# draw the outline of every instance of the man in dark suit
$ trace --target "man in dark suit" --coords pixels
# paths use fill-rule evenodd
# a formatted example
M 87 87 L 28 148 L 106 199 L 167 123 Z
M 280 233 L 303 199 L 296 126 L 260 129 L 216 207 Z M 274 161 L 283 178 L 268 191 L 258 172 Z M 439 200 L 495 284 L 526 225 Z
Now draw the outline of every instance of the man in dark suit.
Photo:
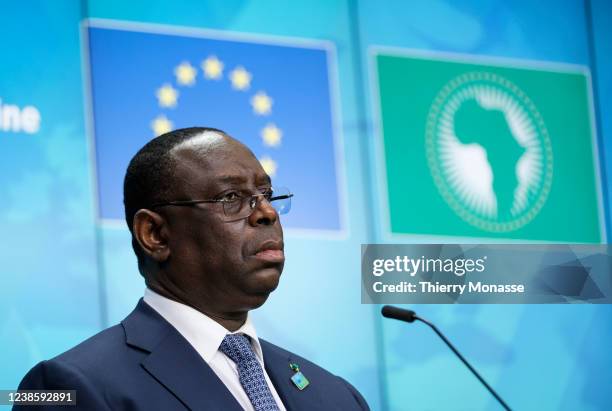
M 364 398 L 345 380 L 294 354 L 258 338 L 247 312 L 262 305 L 278 284 L 284 263 L 283 236 L 279 215 L 290 210 L 291 195 L 287 190 L 272 188 L 270 179 L 249 149 L 220 130 L 201 128 L 192 128 L 174 131 L 153 139 L 134 156 L 127 170 L 124 186 L 126 220 L 132 234 L 132 242 L 147 289 L 133 312 L 119 324 L 102 332 L 55 358 L 38 364 L 22 380 L 19 389 L 76 389 L 76 409 L 90 410 L 369 410 Z

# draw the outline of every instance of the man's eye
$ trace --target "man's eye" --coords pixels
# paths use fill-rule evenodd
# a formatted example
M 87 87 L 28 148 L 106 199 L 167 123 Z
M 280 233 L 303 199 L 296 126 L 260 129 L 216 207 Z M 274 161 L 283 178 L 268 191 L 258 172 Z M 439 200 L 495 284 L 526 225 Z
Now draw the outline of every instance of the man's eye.
M 260 193 L 268 200 L 273 197 L 273 189 L 271 188 L 263 188 L 265 189 L 260 189 Z
M 238 201 L 242 198 L 241 197 L 238 192 L 229 192 L 222 195 L 222 197 L 220 199 L 221 201 L 226 202 L 233 202 Z

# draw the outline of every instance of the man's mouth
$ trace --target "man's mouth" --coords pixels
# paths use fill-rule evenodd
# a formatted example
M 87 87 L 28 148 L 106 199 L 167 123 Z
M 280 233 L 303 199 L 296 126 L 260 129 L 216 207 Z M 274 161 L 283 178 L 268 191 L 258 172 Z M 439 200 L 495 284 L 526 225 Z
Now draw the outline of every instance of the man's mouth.
M 258 259 L 267 261 L 271 262 L 280 263 L 284 262 L 285 256 L 284 258 L 283 246 L 282 241 L 276 241 L 270 240 L 263 243 L 255 254 L 254 256 Z

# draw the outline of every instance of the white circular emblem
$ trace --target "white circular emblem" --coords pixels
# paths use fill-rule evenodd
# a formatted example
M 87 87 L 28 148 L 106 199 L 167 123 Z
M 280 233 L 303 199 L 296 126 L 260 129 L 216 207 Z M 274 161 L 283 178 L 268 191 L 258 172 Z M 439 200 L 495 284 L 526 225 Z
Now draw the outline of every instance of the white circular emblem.
M 527 224 L 538 214 L 545 202 L 551 187 L 553 171 L 553 158 L 550 140 L 544 121 L 533 103 L 526 94 L 515 85 L 501 76 L 486 72 L 472 72 L 457 77 L 445 85 L 435 98 L 428 115 L 426 129 L 426 151 L 428 164 L 437 187 L 446 202 L 463 220 L 480 229 L 492 232 L 506 232 L 515 230 Z

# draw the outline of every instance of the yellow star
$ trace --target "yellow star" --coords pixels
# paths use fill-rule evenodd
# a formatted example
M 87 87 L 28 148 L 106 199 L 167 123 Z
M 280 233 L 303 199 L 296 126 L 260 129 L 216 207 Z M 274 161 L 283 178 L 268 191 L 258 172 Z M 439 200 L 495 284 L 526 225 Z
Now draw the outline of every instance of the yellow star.
M 159 105 L 162 107 L 168 107 L 172 108 L 176 106 L 179 92 L 170 85 L 166 83 L 156 91 L 156 95 L 158 99 Z
M 264 145 L 272 147 L 276 147 L 280 145 L 282 137 L 282 132 L 274 123 L 269 123 L 263 128 L 261 132 L 261 136 L 263 140 Z
M 232 88 L 243 91 L 249 89 L 252 76 L 244 67 L 238 65 L 230 74 L 230 80 L 232 83 Z
M 259 92 L 251 98 L 251 104 L 255 113 L 259 115 L 270 115 L 273 101 L 265 92 Z
M 220 60 L 218 60 L 216 56 L 210 56 L 202 62 L 201 66 L 204 72 L 205 78 L 208 79 L 218 80 L 221 79 L 224 65 Z
M 264 170 L 270 177 L 274 177 L 276 173 L 278 167 L 276 162 L 272 159 L 269 157 L 265 156 L 260 159 L 260 163 L 262 166 Z
M 193 86 L 195 83 L 195 79 L 197 74 L 197 70 L 188 62 L 183 62 L 176 67 L 174 71 L 177 81 L 179 85 L 189 86 Z
M 172 131 L 173 125 L 171 121 L 167 119 L 164 115 L 160 115 L 154 119 L 151 123 L 151 127 L 155 135 L 158 136 L 166 133 Z

